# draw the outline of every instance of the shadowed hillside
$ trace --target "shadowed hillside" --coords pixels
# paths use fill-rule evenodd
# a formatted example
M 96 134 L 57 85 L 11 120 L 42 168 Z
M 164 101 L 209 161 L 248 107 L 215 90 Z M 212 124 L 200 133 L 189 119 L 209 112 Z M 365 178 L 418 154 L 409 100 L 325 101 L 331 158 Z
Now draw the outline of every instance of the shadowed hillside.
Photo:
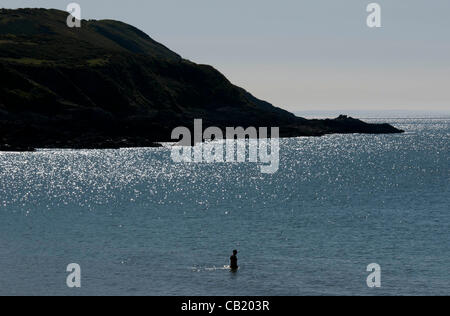
M 22 9 L 18 10 L 0 10 L 0 150 L 55 147 L 62 148 L 111 148 L 135 146 L 151 146 L 153 142 L 170 140 L 171 130 L 177 126 L 192 126 L 194 118 L 202 118 L 205 125 L 224 126 L 280 126 L 281 136 L 318 136 L 330 133 L 396 133 L 400 131 L 389 125 L 373 125 L 342 116 L 335 120 L 305 120 L 256 98 L 241 88 L 235 86 L 211 66 L 199 65 L 186 60 L 132 26 L 116 21 L 82 21 L 82 28 L 72 28 L 66 26 L 67 13 L 62 11 L 39 9 Z

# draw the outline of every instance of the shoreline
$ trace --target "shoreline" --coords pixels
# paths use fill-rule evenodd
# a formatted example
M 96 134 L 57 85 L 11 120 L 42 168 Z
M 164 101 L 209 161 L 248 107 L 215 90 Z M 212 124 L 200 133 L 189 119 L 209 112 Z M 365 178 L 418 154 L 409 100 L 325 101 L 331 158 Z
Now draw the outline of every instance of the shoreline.
M 29 145 L 25 146 L 20 146 L 22 145 L 15 146 L 7 144 L 0 144 L 0 153 L 19 153 L 34 152 L 46 150 L 66 150 L 70 151 L 83 150 L 110 150 L 131 149 L 160 148 L 167 147 L 164 145 L 177 144 L 174 140 L 169 141 L 165 140 L 166 141 L 155 141 L 148 144 L 131 143 L 121 142 L 121 146 L 110 143 L 104 146 L 94 146 L 90 145 L 82 146 L 75 146 L 71 147 L 67 146 L 61 146 L 61 144 L 53 146 L 51 145 L 42 147 L 38 146 L 34 147 Z M 305 137 L 314 137 L 318 138 L 333 135 L 392 135 L 405 134 L 406 132 L 402 130 L 397 133 L 355 133 L 326 133 L 322 135 L 311 135 L 289 136 L 281 136 L 277 139 L 289 139 Z M 271 137 L 267 138 L 271 140 Z M 206 140 L 202 141 L 206 143 Z

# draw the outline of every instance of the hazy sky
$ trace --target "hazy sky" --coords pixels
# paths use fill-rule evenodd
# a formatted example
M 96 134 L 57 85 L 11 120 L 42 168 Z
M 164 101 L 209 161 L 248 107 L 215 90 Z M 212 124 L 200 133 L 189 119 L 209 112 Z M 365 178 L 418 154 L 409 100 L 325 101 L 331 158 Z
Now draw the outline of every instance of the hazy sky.
M 427 110 L 450 110 L 450 0 L 308 0 L 126 0 L 80 0 L 76 1 L 56 0 L 0 0 L 0 8 L 39 7 L 65 9 L 69 2 L 78 2 L 82 8 L 82 19 L 118 19 L 138 27 L 184 57 L 198 63 L 211 64 L 226 75 L 232 82 L 245 88 L 258 97 L 291 111 L 314 110 L 382 110 L 386 109 Z M 371 2 L 378 2 L 382 8 L 382 29 L 369 29 L 366 23 L 367 16 L 366 7 Z

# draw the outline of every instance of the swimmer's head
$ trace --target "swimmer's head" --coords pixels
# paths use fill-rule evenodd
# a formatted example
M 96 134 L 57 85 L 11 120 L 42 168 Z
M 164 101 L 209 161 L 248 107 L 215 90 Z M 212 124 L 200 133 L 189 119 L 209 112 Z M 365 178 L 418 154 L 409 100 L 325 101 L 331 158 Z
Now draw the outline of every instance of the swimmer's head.
M 233 255 L 237 255 L 238 251 L 237 250 L 233 250 Z

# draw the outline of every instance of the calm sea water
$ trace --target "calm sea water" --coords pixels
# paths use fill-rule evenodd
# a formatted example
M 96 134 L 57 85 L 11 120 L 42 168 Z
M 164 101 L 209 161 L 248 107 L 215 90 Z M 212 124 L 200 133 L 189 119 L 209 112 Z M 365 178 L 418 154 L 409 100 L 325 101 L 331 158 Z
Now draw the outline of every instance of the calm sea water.
M 36 153 L 0 153 L 0 295 L 6 295 L 270 295 L 401 295 L 450 294 L 450 212 L 449 159 L 450 119 L 382 119 L 408 131 L 403 135 L 336 135 L 319 138 L 282 139 L 280 171 L 273 175 L 263 175 L 255 164 L 172 164 L 169 148 L 78 151 L 40 151 Z M 67 289 L 66 284 L 66 268 L 69 263 L 79 263 L 82 269 L 82 289 Z M 382 267 L 382 289 L 368 289 L 366 266 L 376 262 Z M 224 269 L 233 248 L 238 248 L 241 268 L 236 274 Z

